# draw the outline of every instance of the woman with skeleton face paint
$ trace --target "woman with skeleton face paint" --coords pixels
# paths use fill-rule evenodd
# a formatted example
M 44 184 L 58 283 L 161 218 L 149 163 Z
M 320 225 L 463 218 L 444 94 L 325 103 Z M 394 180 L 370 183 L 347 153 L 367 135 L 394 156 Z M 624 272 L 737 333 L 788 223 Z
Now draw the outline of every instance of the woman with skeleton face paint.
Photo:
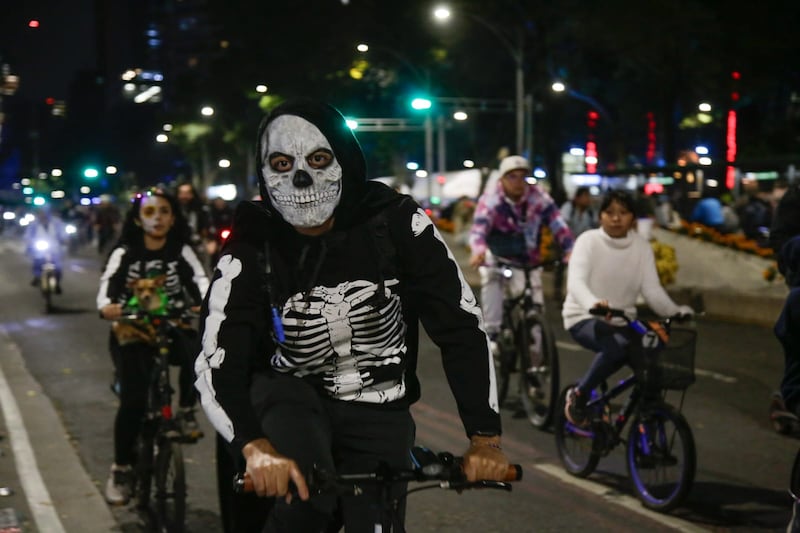
M 111 252 L 104 268 L 97 297 L 97 306 L 103 318 L 116 321 L 122 314 L 123 307 L 133 295 L 131 288 L 138 279 L 148 277 L 163 277 L 163 289 L 171 303 L 181 300 L 186 305 L 198 307 L 208 288 L 208 279 L 202 265 L 189 244 L 189 229 L 179 210 L 175 199 L 161 191 L 156 190 L 136 195 L 124 223 L 120 239 Z M 120 402 L 114 425 L 114 460 L 104 494 L 108 504 L 126 504 L 131 495 L 131 468 L 135 443 L 146 407 L 146 394 L 152 366 L 157 348 L 145 342 L 126 342 L 122 346 L 112 335 L 110 345 L 118 381 Z M 195 331 L 185 330 L 173 340 L 173 348 L 184 360 L 180 374 L 180 419 L 187 435 L 201 436 L 193 413 L 196 397 L 192 386 L 193 376 L 191 361 L 196 350 L 197 336 Z
M 262 203 L 239 204 L 232 233 L 219 261 L 201 315 L 202 348 L 194 366 L 203 407 L 222 438 L 253 479 L 257 495 L 280 497 L 266 519 L 265 531 L 321 531 L 328 524 L 337 502 L 330 495 L 309 496 L 304 477 L 313 463 L 344 473 L 374 468 L 380 460 L 395 466 L 408 466 L 408 450 L 414 443 L 414 424 L 408 407 L 420 397 L 419 383 L 415 373 L 419 322 L 442 351 L 443 361 L 469 441 L 464 464 L 469 479 L 502 479 L 508 463 L 499 446 L 501 428 L 491 359 L 478 305 L 449 249 L 424 211 L 412 200 L 377 182 L 367 182 L 363 153 L 340 113 L 327 104 L 298 99 L 279 106 L 263 122 L 258 134 L 257 153 Z M 373 531 L 372 496 L 344 497 L 339 502 L 347 531 Z M 290 480 L 297 486 L 301 502 L 284 501 Z M 228 523 L 225 528 L 240 530 L 241 525 Z

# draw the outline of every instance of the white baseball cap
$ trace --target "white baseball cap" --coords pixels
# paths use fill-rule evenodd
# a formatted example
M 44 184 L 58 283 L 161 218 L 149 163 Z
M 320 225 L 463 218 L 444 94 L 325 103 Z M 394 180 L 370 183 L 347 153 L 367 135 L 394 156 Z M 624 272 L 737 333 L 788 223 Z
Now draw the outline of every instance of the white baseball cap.
M 500 163 L 499 170 L 500 177 L 513 170 L 521 169 L 531 172 L 531 167 L 527 159 L 518 155 L 513 155 L 504 158 Z

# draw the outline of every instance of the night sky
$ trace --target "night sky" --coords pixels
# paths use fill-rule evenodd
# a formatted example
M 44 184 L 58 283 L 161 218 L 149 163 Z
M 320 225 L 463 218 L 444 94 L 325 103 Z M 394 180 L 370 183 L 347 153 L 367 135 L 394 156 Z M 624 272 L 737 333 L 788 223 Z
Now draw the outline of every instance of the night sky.
M 0 55 L 2 61 L 11 65 L 12 72 L 20 76 L 19 96 L 36 99 L 50 97 L 62 100 L 67 98 L 69 86 L 73 82 L 76 71 L 95 68 L 96 62 L 94 48 L 95 38 L 93 8 L 93 0 L 2 0 L 3 9 L 0 18 Z M 40 26 L 34 29 L 28 26 L 29 20 L 39 20 Z

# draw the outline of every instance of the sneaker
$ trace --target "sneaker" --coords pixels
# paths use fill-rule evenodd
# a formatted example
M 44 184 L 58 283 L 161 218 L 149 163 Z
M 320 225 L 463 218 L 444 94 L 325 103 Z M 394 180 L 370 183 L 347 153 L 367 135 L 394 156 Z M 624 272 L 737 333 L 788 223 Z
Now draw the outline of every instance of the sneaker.
M 564 412 L 568 421 L 574 425 L 580 427 L 584 427 L 588 425 L 588 420 L 586 408 L 586 399 L 579 389 L 577 387 L 573 387 L 567 393 Z
M 200 429 L 195 417 L 194 408 L 181 408 L 179 416 L 181 431 L 184 437 L 192 440 L 196 440 L 204 436 L 204 432 Z
M 112 463 L 109 477 L 105 486 L 104 497 L 108 504 L 115 505 L 124 505 L 128 503 L 131 497 L 132 487 L 132 468 L 128 465 L 120 466 Z

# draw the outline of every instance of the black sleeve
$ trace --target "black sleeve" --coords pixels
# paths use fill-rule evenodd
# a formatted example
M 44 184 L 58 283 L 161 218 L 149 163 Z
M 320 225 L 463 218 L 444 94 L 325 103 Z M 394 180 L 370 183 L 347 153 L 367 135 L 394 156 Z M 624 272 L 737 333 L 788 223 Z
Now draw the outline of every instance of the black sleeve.
M 794 185 L 789 188 L 783 196 L 780 201 L 772 221 L 769 238 L 769 245 L 776 254 L 778 255 L 784 243 L 795 236 L 800 235 L 800 186 Z M 781 272 L 785 274 L 783 266 L 779 262 L 779 267 L 781 267 Z
M 101 309 L 106 305 L 112 303 L 120 303 L 127 291 L 126 283 L 127 273 L 129 266 L 132 261 L 129 252 L 126 247 L 121 246 L 112 250 L 105 265 L 101 275 L 99 288 L 97 298 L 97 308 Z
M 195 362 L 196 386 L 201 396 L 202 405 L 209 419 L 221 436 L 237 450 L 250 441 L 264 436 L 250 400 L 251 370 L 256 367 L 258 358 L 268 358 L 267 345 L 262 340 L 267 334 L 266 316 L 262 294 L 262 272 L 256 248 L 244 243 L 237 243 L 229 247 L 228 253 L 220 259 L 201 310 L 201 351 Z
M 414 307 L 419 310 L 420 320 L 427 333 L 440 350 L 447 379 L 456 401 L 459 413 L 468 436 L 478 433 L 501 434 L 501 424 L 494 381 L 493 362 L 489 352 L 487 337 L 482 326 L 482 316 L 472 289 L 466 282 L 458 264 L 431 220 L 415 202 L 406 200 L 390 212 L 390 222 L 409 296 L 414 299 Z

